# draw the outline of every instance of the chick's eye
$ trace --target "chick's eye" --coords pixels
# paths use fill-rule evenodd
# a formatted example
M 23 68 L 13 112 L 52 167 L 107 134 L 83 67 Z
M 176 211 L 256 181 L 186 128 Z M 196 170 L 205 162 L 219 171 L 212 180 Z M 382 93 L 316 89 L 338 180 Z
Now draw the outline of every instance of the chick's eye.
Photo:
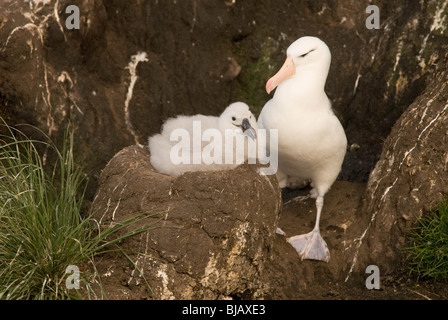
M 232 120 L 233 121 L 237 120 L 236 119 L 233 115 Z

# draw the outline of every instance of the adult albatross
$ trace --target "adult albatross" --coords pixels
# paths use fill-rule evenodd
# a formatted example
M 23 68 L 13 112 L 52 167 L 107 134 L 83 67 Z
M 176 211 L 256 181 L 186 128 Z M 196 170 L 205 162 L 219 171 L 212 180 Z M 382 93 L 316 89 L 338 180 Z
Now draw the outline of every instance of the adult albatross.
M 298 181 L 311 179 L 312 183 L 311 197 L 316 198 L 316 204 L 317 212 L 315 225 L 312 231 L 306 234 L 293 236 L 286 240 L 297 250 L 302 259 L 322 260 L 328 262 L 330 258 L 330 254 L 324 239 L 320 236 L 319 223 L 324 202 L 324 196 L 338 176 L 346 151 L 347 141 L 343 127 L 333 112 L 330 102 L 324 90 L 325 84 L 331 61 L 331 54 L 327 45 L 318 38 L 308 36 L 300 38 L 290 45 L 287 51 L 287 58 L 280 70 L 266 83 L 266 91 L 269 93 L 276 88 L 273 98 L 266 103 L 261 112 L 258 121 L 258 127 L 266 129 L 278 129 L 278 168 L 277 175 L 281 188 L 292 185 Z M 270 146 L 270 150 L 275 152 L 276 146 Z

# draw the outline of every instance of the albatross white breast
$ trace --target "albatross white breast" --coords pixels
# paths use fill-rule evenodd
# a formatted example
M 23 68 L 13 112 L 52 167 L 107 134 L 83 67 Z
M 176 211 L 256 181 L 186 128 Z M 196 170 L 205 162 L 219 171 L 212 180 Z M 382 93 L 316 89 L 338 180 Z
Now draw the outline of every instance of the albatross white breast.
M 286 240 L 296 249 L 302 259 L 310 259 L 328 261 L 330 257 L 329 250 L 319 231 L 319 223 L 324 201 L 324 196 L 338 176 L 346 151 L 347 141 L 343 127 L 333 112 L 324 88 L 331 61 L 331 55 L 328 46 L 322 41 L 315 37 L 302 37 L 291 44 L 287 50 L 287 59 L 277 74 L 267 81 L 266 88 L 268 93 L 276 89 L 273 98 L 266 103 L 261 112 L 258 121 L 259 128 L 270 129 L 278 129 L 278 168 L 277 177 L 282 188 L 295 183 L 300 180 L 311 179 L 313 188 L 310 195 L 316 199 L 317 214 L 315 227 L 310 233 L 291 237 Z M 270 146 L 273 151 L 276 146 Z

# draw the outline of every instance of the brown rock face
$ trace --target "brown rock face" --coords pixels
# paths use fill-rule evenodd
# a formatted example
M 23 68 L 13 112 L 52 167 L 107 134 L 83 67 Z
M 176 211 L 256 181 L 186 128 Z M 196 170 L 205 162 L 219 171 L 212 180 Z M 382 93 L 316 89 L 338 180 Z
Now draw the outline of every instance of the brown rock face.
M 106 226 L 142 212 L 161 214 L 142 222 L 157 228 L 121 241 L 120 246 L 136 264 L 134 266 L 123 254 L 108 254 L 99 259 L 98 272 L 103 275 L 102 282 L 111 297 L 143 297 L 158 299 L 211 299 L 231 297 L 262 298 L 270 289 L 260 280 L 273 244 L 278 217 L 281 207 L 280 189 L 274 176 L 267 177 L 258 173 L 255 165 L 241 165 L 234 170 L 187 173 L 176 178 L 158 173 L 149 165 L 149 152 L 136 146 L 132 146 L 122 150 L 111 160 L 101 174 L 99 187 L 92 208 L 100 225 Z
M 448 192 L 448 132 L 447 128 L 448 118 L 448 72 L 445 64 L 441 64 L 439 70 L 424 93 L 417 98 L 403 114 L 392 129 L 391 133 L 384 143 L 382 156 L 371 173 L 361 209 L 362 216 L 357 219 L 366 226 L 360 238 L 356 252 L 358 262 L 362 264 L 369 262 L 378 265 L 383 272 L 392 272 L 400 269 L 405 260 L 403 249 L 408 229 L 425 213 L 437 207 L 437 205 Z M 448 62 L 448 54 L 443 60 Z M 357 265 L 354 260 L 353 266 Z

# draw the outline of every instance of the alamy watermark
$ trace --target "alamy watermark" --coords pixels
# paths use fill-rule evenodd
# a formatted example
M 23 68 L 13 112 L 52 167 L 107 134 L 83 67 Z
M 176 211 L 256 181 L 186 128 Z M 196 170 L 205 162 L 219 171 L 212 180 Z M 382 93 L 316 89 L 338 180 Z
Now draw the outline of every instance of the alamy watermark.
M 80 286 L 80 271 L 78 266 L 74 265 L 68 265 L 65 271 L 66 274 L 70 274 L 67 278 L 65 284 L 66 284 L 66 288 L 70 290 L 73 289 L 79 290 Z
M 66 28 L 70 30 L 75 29 L 80 29 L 80 11 L 78 6 L 74 5 L 68 5 L 66 8 L 65 12 L 66 14 L 70 14 L 67 18 L 65 22 Z
M 374 289 L 379 290 L 380 288 L 380 271 L 378 266 L 374 265 L 368 265 L 365 271 L 366 274 L 370 274 L 366 279 L 365 284 L 366 288 L 370 290 Z
M 175 165 L 183 164 L 187 165 L 192 164 L 202 164 L 206 165 L 217 164 L 243 164 L 247 158 L 249 164 L 254 164 L 258 161 L 260 164 L 269 166 L 260 168 L 260 174 L 265 175 L 271 175 L 276 173 L 278 168 L 278 129 L 258 129 L 257 138 L 250 138 L 245 135 L 236 133 L 238 129 L 225 129 L 224 133 L 217 129 L 213 128 L 208 128 L 202 132 L 201 121 L 193 121 L 192 137 L 189 131 L 183 128 L 178 128 L 173 130 L 170 135 L 170 141 L 178 143 L 171 147 L 170 154 L 170 162 Z M 204 142 L 209 142 L 206 146 L 202 147 Z
M 377 5 L 370 5 L 366 8 L 365 12 L 370 14 L 367 18 L 365 22 L 365 24 L 366 28 L 370 30 L 373 29 L 380 29 L 380 11 Z

